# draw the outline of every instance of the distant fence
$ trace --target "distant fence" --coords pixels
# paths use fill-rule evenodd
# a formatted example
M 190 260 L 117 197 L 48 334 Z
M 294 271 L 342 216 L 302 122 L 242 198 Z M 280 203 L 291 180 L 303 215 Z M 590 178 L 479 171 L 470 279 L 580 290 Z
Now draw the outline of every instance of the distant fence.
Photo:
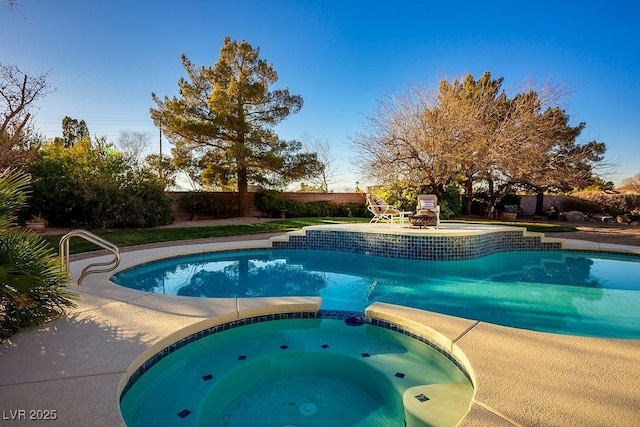
M 302 202 L 307 202 L 328 201 L 339 205 L 343 204 L 358 203 L 365 204 L 365 195 L 362 193 L 344 193 L 284 192 L 278 194 L 284 199 Z M 216 214 L 206 215 L 199 215 L 198 220 L 239 217 L 240 213 L 237 192 L 212 192 L 216 197 L 225 207 L 223 211 Z M 167 192 L 166 194 L 174 199 L 173 208 L 173 214 L 175 221 L 188 221 L 192 219 L 192 213 L 181 206 L 180 201 L 188 192 Z M 248 192 L 249 216 L 265 216 L 269 214 L 260 210 L 255 206 L 255 192 Z

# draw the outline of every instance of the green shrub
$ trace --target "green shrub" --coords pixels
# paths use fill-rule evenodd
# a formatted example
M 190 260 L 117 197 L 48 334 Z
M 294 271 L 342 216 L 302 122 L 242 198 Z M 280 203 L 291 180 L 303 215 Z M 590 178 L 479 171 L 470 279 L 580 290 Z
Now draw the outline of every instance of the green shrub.
M 219 196 L 214 193 L 204 192 L 188 192 L 180 201 L 180 205 L 185 209 L 189 211 L 193 219 L 195 219 L 199 216 L 204 215 L 210 215 L 215 216 L 228 210 L 228 206 L 221 200 Z
M 582 192 L 574 194 L 570 199 L 565 199 L 562 209 L 565 211 L 574 210 L 578 210 L 585 213 L 607 213 L 613 215 L 618 215 L 630 212 L 640 208 L 640 196 L 636 195 L 610 194 L 602 192 Z
M 22 219 L 41 214 L 51 224 L 56 226 L 100 228 L 113 227 L 151 227 L 170 223 L 172 219 L 172 199 L 165 194 L 163 186 L 158 177 L 147 170 L 128 163 L 124 157 L 111 151 L 98 148 L 92 148 L 90 142 L 85 141 L 74 146 L 66 148 L 58 144 L 47 144 L 41 151 L 37 159 L 29 170 L 32 177 L 32 193 L 27 208 L 21 212 Z
M 589 200 L 576 197 L 565 197 L 562 201 L 562 211 L 579 211 L 584 213 L 588 213 L 597 212 L 605 206 L 600 206 L 593 200 Z
M 336 216 L 335 213 L 337 210 L 335 204 L 325 201 L 317 201 L 313 202 L 302 203 L 304 210 L 304 214 L 301 216 L 316 217 L 329 217 Z
M 60 271 L 59 260 L 53 248 L 38 234 L 9 225 L 15 221 L 15 213 L 24 205 L 29 181 L 27 175 L 10 170 L 4 170 L 0 176 L 0 340 L 9 337 L 20 328 L 37 325 L 64 314 L 66 309 L 75 305 L 74 301 L 77 297 L 65 289 L 69 274 Z
M 420 194 L 424 194 L 431 193 L 431 191 L 423 191 L 419 188 L 406 186 L 401 182 L 398 183 L 381 187 L 374 192 L 375 195 L 390 205 L 392 205 L 403 211 L 415 211 L 417 204 L 417 196 Z
M 272 191 L 257 191 L 255 198 L 255 206 L 262 211 L 266 213 L 271 214 L 278 212 L 283 209 L 285 209 L 285 200 L 281 197 L 276 192 Z
M 444 199 L 440 202 L 441 210 L 440 215 L 441 219 L 449 219 L 453 218 L 458 217 L 462 214 L 462 200 L 460 191 L 457 186 L 449 186 L 445 192 Z
M 366 207 L 364 204 L 354 203 L 341 205 L 328 201 L 300 202 L 283 198 L 279 193 L 272 191 L 261 191 L 256 193 L 255 202 L 256 207 L 269 216 L 276 217 L 280 216 L 282 210 L 286 211 L 285 215 L 290 218 L 305 217 L 362 217 L 366 216 Z
M 418 195 L 423 194 L 431 194 L 435 193 L 429 188 L 405 187 L 402 182 L 391 185 L 382 187 L 374 192 L 376 196 L 384 200 L 389 204 L 394 206 L 403 211 L 415 211 L 417 204 Z M 460 216 L 462 212 L 462 202 L 460 192 L 457 186 L 452 185 L 447 188 L 443 197 L 438 200 L 440 208 L 440 215 L 441 219 L 449 219 L 455 217 Z
M 367 209 L 365 203 L 349 203 L 345 204 L 340 204 L 335 207 L 336 210 L 333 216 L 338 217 L 355 217 L 360 218 L 369 216 L 370 213 Z

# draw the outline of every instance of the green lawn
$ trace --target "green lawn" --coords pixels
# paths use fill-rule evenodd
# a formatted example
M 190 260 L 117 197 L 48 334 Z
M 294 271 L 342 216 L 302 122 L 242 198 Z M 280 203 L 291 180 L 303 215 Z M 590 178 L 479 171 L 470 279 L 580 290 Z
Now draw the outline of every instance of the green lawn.
M 478 223 L 492 225 L 504 225 L 513 226 L 526 227 L 528 231 L 535 232 L 570 232 L 577 231 L 576 227 L 570 226 L 545 223 L 532 223 L 520 221 L 515 222 L 509 221 L 477 221 L 453 220 L 449 222 L 464 223 L 470 223 L 468 224 Z
M 357 223 L 368 222 L 369 218 L 298 218 L 241 225 L 227 225 L 200 227 L 137 229 L 124 229 L 104 231 L 96 230 L 89 230 L 93 233 L 105 239 L 119 247 L 133 246 L 142 244 L 173 241 L 230 236 L 280 232 L 285 232 L 312 225 L 344 223 Z M 101 249 L 95 245 L 80 238 L 72 238 L 70 242 L 70 252 L 74 254 Z M 58 245 L 62 235 L 45 235 L 45 239 L 58 250 Z
M 230 225 L 199 227 L 139 229 L 126 229 L 105 231 L 91 230 L 94 234 L 102 237 L 119 247 L 133 246 L 142 244 L 173 241 L 230 236 L 280 232 L 284 232 L 299 229 L 305 226 L 324 224 L 351 223 L 364 223 L 369 222 L 369 218 L 297 218 L 241 225 Z M 527 227 L 529 231 L 542 232 L 554 232 L 575 231 L 575 228 L 550 224 L 516 222 L 481 222 L 488 224 L 495 224 Z M 80 238 L 72 238 L 70 245 L 71 254 L 86 252 L 101 249 L 95 245 Z M 62 235 L 47 235 L 43 237 L 57 250 L 59 242 Z M 472 223 L 474 221 L 449 221 L 453 222 Z

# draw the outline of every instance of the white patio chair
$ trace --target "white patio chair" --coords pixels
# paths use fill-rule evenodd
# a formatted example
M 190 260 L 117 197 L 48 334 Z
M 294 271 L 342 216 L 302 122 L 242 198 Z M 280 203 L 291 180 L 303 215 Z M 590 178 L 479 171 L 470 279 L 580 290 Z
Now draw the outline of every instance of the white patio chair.
M 370 222 L 371 223 L 377 223 L 381 221 L 386 222 L 392 222 L 400 220 L 400 211 L 394 207 L 387 204 L 382 200 L 378 198 L 372 194 L 366 194 L 367 205 L 367 209 L 374 215 Z

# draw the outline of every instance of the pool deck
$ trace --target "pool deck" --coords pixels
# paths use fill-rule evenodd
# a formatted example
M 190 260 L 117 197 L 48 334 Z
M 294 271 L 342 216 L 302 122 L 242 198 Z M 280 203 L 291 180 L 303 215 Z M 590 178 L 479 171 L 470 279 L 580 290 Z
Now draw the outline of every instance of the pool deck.
M 119 287 L 108 281 L 110 274 L 89 274 L 81 286 L 71 284 L 70 289 L 80 296 L 78 306 L 65 317 L 17 334 L 0 348 L 0 425 L 44 425 L 46 421 L 29 420 L 30 415 L 56 417 L 55 424 L 62 426 L 124 426 L 119 412 L 118 389 L 130 365 L 145 352 L 153 351 L 153 346 L 177 331 L 216 316 L 232 316 L 239 312 L 258 313 L 274 305 L 303 304 L 311 298 L 204 299 L 149 294 Z M 460 426 L 640 426 L 640 340 L 624 340 L 580 337 L 529 331 L 400 307 L 392 308 L 393 314 L 421 322 L 440 332 L 455 343 L 468 357 L 477 378 L 477 392 L 470 412 Z M 241 235 L 237 241 L 165 247 L 123 252 L 120 269 L 145 261 L 168 256 L 234 248 L 269 247 L 269 240 L 251 240 Z M 488 232 L 487 226 L 445 223 L 437 230 L 431 228 L 420 230 L 384 224 L 341 226 L 352 229 L 392 233 L 426 233 L 448 235 Z M 567 240 L 565 248 L 640 253 L 639 247 Z M 87 263 L 110 258 L 102 256 L 72 262 L 71 270 L 75 278 Z

